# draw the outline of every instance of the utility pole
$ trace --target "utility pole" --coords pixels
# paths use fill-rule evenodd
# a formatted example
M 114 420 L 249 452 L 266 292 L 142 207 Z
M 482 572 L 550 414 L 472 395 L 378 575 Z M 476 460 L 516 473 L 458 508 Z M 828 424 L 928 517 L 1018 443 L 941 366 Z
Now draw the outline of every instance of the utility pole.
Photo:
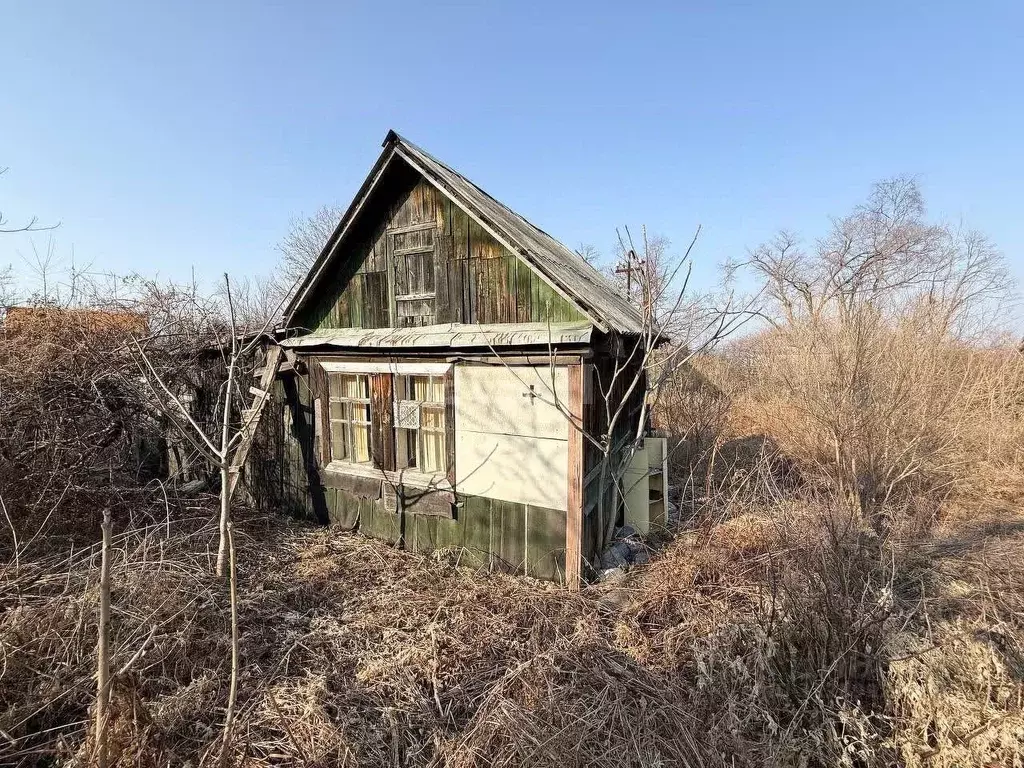
M 615 269 L 615 274 L 626 274 L 626 289 L 627 299 L 632 300 L 632 276 L 634 271 L 642 271 L 646 266 L 645 260 L 639 259 L 632 248 L 625 255 L 625 264 L 618 264 Z M 641 303 L 645 305 L 646 301 L 642 299 Z
M 634 250 L 630 249 L 625 255 L 626 263 L 617 265 L 615 269 L 616 274 L 626 274 L 626 287 L 627 297 L 631 297 L 632 290 L 632 274 L 635 269 L 639 269 L 642 266 L 643 262 L 637 258 Z M 636 266 L 633 265 L 636 260 Z

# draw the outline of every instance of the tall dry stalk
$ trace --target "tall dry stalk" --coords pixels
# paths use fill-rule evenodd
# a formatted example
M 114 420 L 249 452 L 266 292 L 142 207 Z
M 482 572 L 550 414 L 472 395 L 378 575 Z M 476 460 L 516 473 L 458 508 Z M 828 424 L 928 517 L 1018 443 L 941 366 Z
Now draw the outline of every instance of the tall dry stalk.
M 99 768 L 106 768 L 108 761 L 108 727 L 110 696 L 110 672 L 109 629 L 110 619 L 110 578 L 109 565 L 111 534 L 111 515 L 109 508 L 103 509 L 100 583 L 97 658 L 97 696 L 95 712 L 95 746 Z
M 229 277 L 224 275 L 231 329 L 230 352 L 227 367 L 227 380 L 224 392 L 224 402 L 222 415 L 220 448 L 218 455 L 221 481 L 219 530 L 220 536 L 216 572 L 218 576 L 224 576 L 226 559 L 228 555 L 230 534 L 230 514 L 231 496 L 234 485 L 231 479 L 232 409 L 236 375 L 239 363 L 239 348 L 234 303 L 231 296 Z M 232 593 L 234 589 L 234 582 L 232 577 Z
M 228 764 L 228 758 L 231 748 L 237 695 L 240 651 L 238 621 L 236 554 L 234 543 L 232 522 L 229 520 L 226 525 L 226 536 L 228 547 L 229 573 L 229 585 L 231 628 L 231 672 L 228 703 L 223 730 L 223 737 L 220 755 L 220 763 L 223 767 Z

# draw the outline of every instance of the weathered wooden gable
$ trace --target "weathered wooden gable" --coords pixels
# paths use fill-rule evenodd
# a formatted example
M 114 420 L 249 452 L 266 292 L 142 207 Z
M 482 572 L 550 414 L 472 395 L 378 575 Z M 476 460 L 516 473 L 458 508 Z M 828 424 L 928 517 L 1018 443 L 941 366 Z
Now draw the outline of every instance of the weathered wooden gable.
M 374 195 L 346 240 L 338 245 L 346 250 L 336 255 L 293 325 L 310 329 L 407 327 L 451 323 L 508 323 L 581 321 L 585 317 L 530 267 L 488 233 L 462 209 L 419 174 L 406 166 L 395 169 Z

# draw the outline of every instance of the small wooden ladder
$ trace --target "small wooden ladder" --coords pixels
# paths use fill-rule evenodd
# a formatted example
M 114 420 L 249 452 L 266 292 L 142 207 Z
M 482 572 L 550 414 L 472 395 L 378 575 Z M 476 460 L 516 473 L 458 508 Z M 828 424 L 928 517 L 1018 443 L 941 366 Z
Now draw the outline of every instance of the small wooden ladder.
M 250 394 L 254 395 L 250 407 L 242 411 L 241 441 L 238 446 L 233 457 L 228 471 L 229 475 L 228 498 L 232 497 L 255 438 L 262 414 L 271 397 L 270 391 L 283 359 L 283 348 L 275 345 L 269 349 L 258 386 L 250 387 Z

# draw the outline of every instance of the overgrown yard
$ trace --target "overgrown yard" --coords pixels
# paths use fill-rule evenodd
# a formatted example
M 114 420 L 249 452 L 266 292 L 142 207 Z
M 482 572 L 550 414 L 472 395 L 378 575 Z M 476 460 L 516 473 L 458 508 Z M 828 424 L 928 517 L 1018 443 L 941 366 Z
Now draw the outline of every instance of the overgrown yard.
M 595 585 L 574 596 L 553 585 L 455 567 L 454 555 L 429 561 L 362 537 L 270 518 L 239 515 L 242 669 L 235 757 L 246 765 L 889 765 L 1020 765 L 1024 728 L 1021 714 L 1024 580 L 1017 563 L 1024 541 L 1024 514 L 1005 512 L 990 519 L 949 521 L 921 540 L 886 543 L 835 514 L 822 499 L 808 499 L 754 512 L 725 508 L 683 533 L 650 563 L 616 584 Z M 117 765 L 177 765 L 214 759 L 226 700 L 230 653 L 226 586 L 210 574 L 216 543 L 213 500 L 117 535 L 113 563 L 113 670 L 127 669 L 115 678 L 110 756 Z M 90 760 L 89 717 L 95 689 L 96 551 L 78 551 L 10 563 L 3 576 L 2 754 L 5 764 L 85 764 Z
M 749 266 L 763 284 L 762 325 L 727 345 L 652 359 L 654 426 L 668 437 L 679 524 L 663 534 L 649 562 L 575 593 L 552 584 L 464 568 L 459 550 L 425 559 L 373 540 L 248 509 L 236 509 L 239 671 L 234 726 L 227 729 L 232 673 L 230 579 L 213 575 L 219 542 L 217 498 L 179 495 L 166 480 L 159 444 L 176 414 L 158 412 L 123 341 L 126 319 L 194 308 L 153 340 L 154 365 L 178 387 L 211 371 L 208 346 L 184 354 L 182 339 L 201 339 L 191 321 L 217 314 L 165 293 L 97 328 L 87 312 L 28 313 L 41 328 L 0 338 L 0 761 L 25 766 L 103 764 L 94 733 L 106 733 L 110 765 L 491 766 L 819 766 L 943 768 L 1024 764 L 1024 354 L 999 323 L 1008 286 L 998 253 L 980 236 L 923 220 L 923 203 L 912 181 L 887 182 L 806 254 L 786 235 L 751 253 Z M 99 664 L 100 522 L 105 508 L 112 511 L 110 665 Z M 97 667 L 113 672 L 107 728 L 96 729 Z M 210 397 L 196 418 L 215 425 L 219 399 Z

